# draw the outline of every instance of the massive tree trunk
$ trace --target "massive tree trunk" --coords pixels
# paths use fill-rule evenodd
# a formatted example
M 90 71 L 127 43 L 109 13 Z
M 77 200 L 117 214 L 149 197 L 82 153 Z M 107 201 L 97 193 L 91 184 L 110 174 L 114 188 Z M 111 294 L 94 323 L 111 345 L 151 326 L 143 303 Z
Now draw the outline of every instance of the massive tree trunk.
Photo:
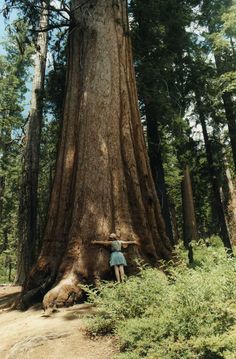
M 46 31 L 38 33 L 36 48 L 34 68 L 34 75 L 32 87 L 32 91 L 31 104 L 25 139 L 25 147 L 23 156 L 22 177 L 19 211 L 19 232 L 17 274 L 16 282 L 22 284 L 36 260 L 37 250 L 37 194 L 38 184 L 39 162 L 40 147 L 42 120 L 42 98 L 43 94 L 45 73 L 47 53 L 47 42 L 48 36 Z M 48 22 L 48 11 L 46 10 L 47 2 L 42 1 L 42 13 L 39 22 L 39 29 L 43 29 L 47 28 Z
M 76 0 L 72 4 L 72 14 L 68 48 L 69 49 L 67 85 L 62 133 L 46 228 L 41 253 L 37 263 L 24 285 L 21 305 L 26 305 L 44 295 L 44 307 L 70 304 L 81 297 L 80 283 L 88 282 L 95 283 L 101 278 L 110 278 L 112 272 L 109 266 L 109 252 L 105 247 L 90 244 L 92 240 L 105 240 L 111 232 L 118 232 L 124 241 L 131 239 L 140 241 L 140 249 L 130 246 L 127 251 L 128 267 L 129 273 L 135 272 L 137 264 L 133 259 L 138 256 L 147 262 L 157 266 L 159 259 L 169 259 L 171 255 L 171 246 L 167 237 L 148 162 L 138 107 L 138 102 L 132 60 L 126 6 L 124 0 L 89 0 L 82 3 Z

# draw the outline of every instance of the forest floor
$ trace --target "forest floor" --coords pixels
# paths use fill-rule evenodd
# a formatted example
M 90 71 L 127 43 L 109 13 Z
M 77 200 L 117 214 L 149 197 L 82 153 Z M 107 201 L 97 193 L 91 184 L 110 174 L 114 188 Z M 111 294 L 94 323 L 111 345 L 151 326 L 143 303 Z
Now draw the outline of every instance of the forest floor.
M 111 359 L 117 351 L 117 347 L 114 339 L 108 337 L 96 339 L 92 339 L 85 335 L 85 323 L 83 319 L 84 315 L 94 310 L 91 306 L 83 304 L 61 309 L 47 317 L 41 309 L 41 305 L 37 305 L 24 312 L 9 309 L 10 303 L 16 298 L 20 291 L 20 287 L 12 286 L 0 286 L 0 358 L 3 359 L 98 359 Z

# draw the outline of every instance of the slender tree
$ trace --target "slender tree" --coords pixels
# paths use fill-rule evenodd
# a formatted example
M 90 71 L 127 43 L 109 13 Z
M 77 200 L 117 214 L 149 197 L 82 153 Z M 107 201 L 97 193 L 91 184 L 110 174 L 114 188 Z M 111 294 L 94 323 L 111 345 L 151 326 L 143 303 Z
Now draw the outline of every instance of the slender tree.
M 160 203 L 163 217 L 165 220 L 168 236 L 172 242 L 174 241 L 173 237 L 173 233 L 170 213 L 169 202 L 166 183 L 165 179 L 163 163 L 162 146 L 161 141 L 160 130 L 158 124 L 158 119 L 156 118 L 158 115 L 158 110 L 156 110 L 157 105 L 152 103 L 145 104 L 145 108 L 147 127 L 148 151 L 150 163 L 152 174 L 156 188 L 157 193 Z
M 188 249 L 189 255 L 189 262 L 191 263 L 193 262 L 193 258 L 192 241 L 196 241 L 198 237 L 197 230 L 195 214 L 195 210 L 193 196 L 191 180 L 189 167 L 187 164 L 184 169 L 184 172 L 182 185 L 183 207 L 184 230 L 184 244 L 186 249 Z
M 213 193 L 214 197 L 214 204 L 216 208 L 216 213 L 218 218 L 218 222 L 220 229 L 220 235 L 222 239 L 224 245 L 227 250 L 232 254 L 232 248 L 229 234 L 223 205 L 220 191 L 219 180 L 217 173 L 216 168 L 213 157 L 213 153 L 210 139 L 207 130 L 205 115 L 203 108 L 201 96 L 198 88 L 195 89 L 196 102 L 196 106 L 202 128 L 205 145 L 207 159 L 209 172 L 209 176 L 211 183 Z
M 26 40 L 27 36 L 27 23 L 20 21 L 16 21 L 7 27 L 7 36 L 3 43 L 5 50 L 5 54 L 0 56 L 0 250 L 1 258 L 6 264 L 6 270 L 15 269 L 16 255 L 17 221 L 19 201 L 19 187 L 20 165 L 21 141 L 21 128 L 25 122 L 22 114 L 24 102 L 24 95 L 26 91 L 26 83 L 28 79 L 27 71 L 31 62 L 30 60 L 32 52 L 30 47 Z
M 201 5 L 202 14 L 201 15 L 202 23 L 208 28 L 208 35 L 206 41 L 210 47 L 210 52 L 214 55 L 216 68 L 218 76 L 223 79 L 224 86 L 219 86 L 219 90 L 221 94 L 227 122 L 229 135 L 232 151 L 232 155 L 235 168 L 236 169 L 236 118 L 234 94 L 231 88 L 226 86 L 227 80 L 227 73 L 230 73 L 236 70 L 235 57 L 234 42 L 232 38 L 232 31 L 229 31 L 229 28 L 224 32 L 224 14 L 227 14 L 227 11 L 231 9 L 234 11 L 233 3 L 232 0 L 216 0 L 212 1 L 204 0 Z
M 227 163 L 227 159 L 225 157 L 225 162 L 226 168 L 225 172 L 227 183 L 228 191 L 228 195 L 229 199 L 227 204 L 228 206 L 227 210 L 228 214 L 228 220 L 229 228 L 231 236 L 231 240 L 234 245 L 236 244 L 236 235 L 235 231 L 236 225 L 236 199 L 235 186 L 231 173 L 230 169 Z
M 22 283 L 29 272 L 36 258 L 38 237 L 37 239 L 37 206 L 38 200 L 37 194 L 39 169 L 40 143 L 42 123 L 42 103 L 47 53 L 47 45 L 48 37 L 46 29 L 48 25 L 48 11 L 46 8 L 47 2 L 42 0 L 42 10 L 39 21 L 39 30 L 36 43 L 36 49 L 34 67 L 34 75 L 32 89 L 31 105 L 24 142 L 25 146 L 23 157 L 21 188 L 19 212 L 19 239 L 18 252 L 17 275 L 16 283 Z

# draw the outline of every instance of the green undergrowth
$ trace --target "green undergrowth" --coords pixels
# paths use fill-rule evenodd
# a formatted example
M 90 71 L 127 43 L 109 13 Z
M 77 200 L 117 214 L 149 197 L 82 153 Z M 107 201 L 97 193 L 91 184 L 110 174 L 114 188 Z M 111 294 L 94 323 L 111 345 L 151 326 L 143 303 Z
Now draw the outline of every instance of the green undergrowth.
M 9 251 L 5 251 L 0 254 L 0 284 L 5 284 L 12 283 L 13 279 L 14 280 L 16 269 L 16 263 L 15 256 Z
M 140 358 L 157 359 L 218 359 L 223 358 L 236 359 L 236 259 L 226 257 L 223 249 L 216 243 L 207 247 L 203 244 L 196 245 L 194 251 L 196 260 L 193 268 L 187 265 L 182 251 L 178 251 L 180 262 L 178 266 L 170 264 L 168 268 L 168 276 L 158 269 L 142 268 L 138 276 L 129 278 L 124 284 L 103 284 L 99 291 L 88 289 L 90 301 L 96 302 L 98 310 L 96 315 L 88 319 L 88 333 L 94 336 L 112 334 L 117 335 L 120 345 L 120 352 L 115 359 L 136 359 Z

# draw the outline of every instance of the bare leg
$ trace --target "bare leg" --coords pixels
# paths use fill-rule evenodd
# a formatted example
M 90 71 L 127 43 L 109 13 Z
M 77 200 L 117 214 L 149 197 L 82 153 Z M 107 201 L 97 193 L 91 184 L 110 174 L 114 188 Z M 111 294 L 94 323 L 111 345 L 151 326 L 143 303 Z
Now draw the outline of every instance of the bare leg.
M 124 267 L 125 266 L 121 265 L 120 264 L 119 269 L 121 281 L 122 283 L 124 280 L 125 275 L 124 271 Z
M 114 267 L 116 279 L 118 283 L 119 281 L 119 284 L 121 280 L 119 268 L 116 264 Z

